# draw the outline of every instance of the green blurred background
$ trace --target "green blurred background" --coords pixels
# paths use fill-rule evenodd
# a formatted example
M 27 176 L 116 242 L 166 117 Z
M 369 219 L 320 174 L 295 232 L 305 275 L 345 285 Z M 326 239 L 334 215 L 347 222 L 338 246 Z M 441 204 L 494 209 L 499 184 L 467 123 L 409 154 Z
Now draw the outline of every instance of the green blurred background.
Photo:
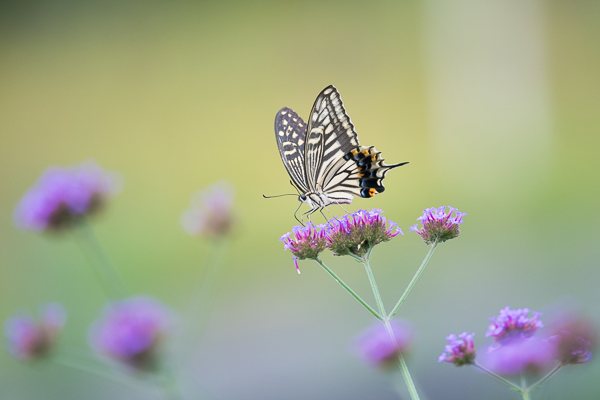
M 361 2 L 154 2 L 38 1 L 2 3 L 0 13 L 0 316 L 3 320 L 19 310 L 34 312 L 44 301 L 60 301 L 68 308 L 69 318 L 60 349 L 94 357 L 87 346 L 87 329 L 106 301 L 74 242 L 67 236 L 51 237 L 17 230 L 12 220 L 15 205 L 46 167 L 53 165 L 72 165 L 91 159 L 124 177 L 124 189 L 94 223 L 97 234 L 133 291 L 158 297 L 179 312 L 181 323 L 170 350 L 171 359 L 188 399 L 395 399 L 398 377 L 383 374 L 363 364 L 352 351 L 352 340 L 373 321 L 312 262 L 302 262 L 299 277 L 277 238 L 293 225 L 294 198 L 263 200 L 260 195 L 291 191 L 273 139 L 273 117 L 280 107 L 289 106 L 306 118 L 316 94 L 330 82 L 339 89 L 364 145 L 376 145 L 390 162 L 412 162 L 388 175 L 386 193 L 371 200 L 357 199 L 351 208 L 379 207 L 408 234 L 376 249 L 373 260 L 387 303 L 394 302 L 425 253 L 425 246 L 408 228 L 425 207 L 450 204 L 468 213 L 461 237 L 442 246 L 400 315 L 413 323 L 417 336 L 409 362 L 416 380 L 428 400 L 517 398 L 496 382 L 472 369 L 437 364 L 447 333 L 474 330 L 481 346 L 489 317 L 505 305 L 536 308 L 548 316 L 566 305 L 581 309 L 600 323 L 598 222 L 600 119 L 600 1 L 461 0 L 453 2 L 428 0 Z M 133 387 L 47 363 L 23 366 L 4 352 L 0 355 L 0 399 L 160 399 L 160 390 L 133 382 Z M 185 235 L 178 220 L 194 192 L 221 179 L 235 185 L 238 227 L 226 246 L 213 299 L 200 307 L 189 307 L 203 272 L 216 250 L 206 241 Z M 567 368 L 533 396 L 550 399 L 599 399 L 599 362 L 588 365 Z M 327 261 L 362 293 L 369 294 L 364 272 L 349 259 L 327 257 Z M 199 335 L 188 326 L 204 321 Z

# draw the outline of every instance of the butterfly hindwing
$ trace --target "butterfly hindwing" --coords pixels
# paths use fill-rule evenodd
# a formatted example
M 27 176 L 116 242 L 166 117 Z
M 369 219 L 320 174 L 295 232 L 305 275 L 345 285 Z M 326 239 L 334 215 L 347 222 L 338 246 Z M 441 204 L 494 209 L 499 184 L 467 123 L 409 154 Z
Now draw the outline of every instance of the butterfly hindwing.
M 304 149 L 306 137 L 307 125 L 294 111 L 289 108 L 283 108 L 276 114 L 275 121 L 275 134 L 279 151 L 284 165 L 293 183 L 302 194 L 308 191 L 308 187 L 306 179 Z

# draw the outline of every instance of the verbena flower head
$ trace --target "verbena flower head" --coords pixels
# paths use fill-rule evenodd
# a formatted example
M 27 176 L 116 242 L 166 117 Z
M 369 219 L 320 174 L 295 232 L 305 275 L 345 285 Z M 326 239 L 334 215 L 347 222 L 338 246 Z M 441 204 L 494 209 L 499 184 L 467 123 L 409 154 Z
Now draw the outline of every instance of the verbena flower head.
M 393 222 L 386 220 L 381 209 L 374 209 L 370 211 L 360 210 L 346 215 L 339 219 L 332 219 L 327 222 L 327 237 L 328 247 L 337 255 L 346 255 L 350 254 L 360 257 L 364 256 L 376 245 L 389 240 L 402 233 L 401 229 Z
M 316 226 L 309 222 L 306 226 L 295 226 L 292 231 L 285 234 L 280 238 L 284 245 L 284 249 L 289 250 L 294 256 L 294 263 L 299 274 L 300 271 L 297 260 L 308 259 L 316 259 L 321 252 L 326 248 L 326 239 L 325 232 L 326 230 L 324 225 L 316 225 Z
M 235 219 L 233 213 L 233 190 L 232 186 L 224 182 L 220 182 L 196 194 L 193 198 L 189 209 L 185 211 L 182 217 L 182 224 L 185 231 L 194 236 L 204 236 L 212 238 L 220 238 L 229 234 L 233 228 Z
M 556 365 L 556 359 L 555 346 L 549 341 L 543 338 L 537 337 L 529 337 L 531 338 L 516 339 L 500 346 L 493 346 L 485 356 L 483 363 L 486 367 L 499 374 L 513 376 L 524 374 L 534 375 L 538 375 L 551 368 Z
M 544 327 L 540 319 L 541 314 L 537 312 L 531 312 L 528 308 L 516 309 L 505 308 L 501 309 L 499 315 L 491 320 L 486 336 L 491 337 L 497 342 L 502 343 L 516 339 L 527 338 L 532 336 L 539 328 Z
M 566 314 L 556 320 L 550 327 L 550 335 L 551 341 L 555 344 L 557 356 L 560 362 L 564 364 L 579 364 L 591 361 L 593 352 L 597 344 L 598 335 L 596 329 L 590 321 L 578 315 Z
M 35 320 L 28 316 L 15 316 L 6 321 L 5 326 L 5 333 L 8 340 L 9 351 L 15 358 L 23 360 L 33 360 L 42 358 L 48 355 L 54 346 L 58 335 L 63 328 L 66 318 L 66 314 L 63 308 L 57 304 L 48 304 L 43 309 L 40 320 Z
M 397 320 L 390 321 L 394 338 L 391 338 L 383 323 L 379 323 L 366 330 L 359 338 L 357 343 L 358 351 L 361 356 L 366 362 L 375 366 L 386 368 L 395 366 L 399 355 L 407 351 L 412 340 L 412 332 L 409 326 L 405 323 Z
M 136 370 L 151 370 L 157 367 L 159 346 L 161 342 L 168 333 L 171 323 L 171 314 L 160 302 L 148 297 L 134 297 L 111 304 L 105 309 L 103 317 L 92 326 L 90 341 L 92 346 L 96 351 L 120 362 Z
M 38 231 L 54 231 L 63 229 L 70 226 L 79 219 L 97 211 L 105 204 L 106 200 L 116 192 L 120 185 L 116 175 L 105 171 L 94 163 L 90 162 L 70 168 L 48 168 L 37 182 L 24 196 L 18 206 L 15 213 L 15 221 L 20 228 Z
M 458 209 L 448 206 L 441 206 L 443 207 L 425 209 L 423 215 L 417 219 L 421 224 L 420 228 L 417 223 L 409 229 L 422 237 L 426 244 L 441 243 L 459 236 L 459 225 L 463 223 L 463 218 L 466 214 L 457 210 Z
M 475 360 L 476 355 L 476 351 L 474 343 L 474 334 L 472 333 L 463 332 L 459 336 L 452 334 L 446 337 L 447 344 L 443 353 L 439 356 L 438 361 L 453 364 L 456 366 L 460 366 L 472 364 Z

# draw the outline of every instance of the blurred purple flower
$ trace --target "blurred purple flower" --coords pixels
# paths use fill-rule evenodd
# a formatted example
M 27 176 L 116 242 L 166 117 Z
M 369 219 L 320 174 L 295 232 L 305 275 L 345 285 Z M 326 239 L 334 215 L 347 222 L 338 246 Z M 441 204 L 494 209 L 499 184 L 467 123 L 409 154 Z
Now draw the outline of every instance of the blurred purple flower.
M 529 308 L 517 309 L 512 309 L 506 307 L 501 309 L 499 315 L 491 320 L 486 336 L 491 337 L 497 342 L 502 343 L 516 339 L 527 338 L 532 336 L 539 328 L 544 327 L 540 319 L 541 314 L 537 312 L 530 312 Z
M 412 340 L 412 332 L 409 326 L 405 322 L 394 320 L 390 322 L 394 338 L 391 338 L 384 324 L 379 323 L 366 330 L 358 339 L 357 344 L 358 351 L 361 356 L 366 362 L 375 366 L 386 368 L 395 366 L 399 355 L 406 352 Z
M 49 304 L 43 307 L 41 318 L 39 322 L 28 316 L 15 316 L 6 321 L 5 326 L 5 333 L 8 340 L 9 350 L 14 357 L 23 360 L 32 360 L 42 358 L 50 352 L 55 344 L 57 337 L 64 325 L 66 318 L 66 314 L 63 308 L 58 304 Z
M 233 187 L 225 182 L 219 182 L 196 194 L 193 198 L 189 209 L 184 212 L 181 220 L 184 230 L 191 235 L 198 236 L 204 236 L 217 239 L 228 235 L 231 231 L 234 224 L 233 209 Z
M 296 226 L 292 228 L 292 232 L 288 232 L 279 238 L 283 242 L 285 250 L 289 250 L 294 256 L 294 263 L 299 274 L 300 272 L 297 260 L 300 259 L 316 259 L 321 252 L 326 248 L 325 229 L 325 225 L 314 225 L 309 221 L 306 226 Z
M 346 255 L 351 254 L 359 257 L 363 257 L 376 245 L 389 240 L 403 233 L 396 223 L 386 220 L 381 209 L 374 209 L 370 211 L 364 210 L 359 210 L 353 213 L 345 215 L 340 219 L 335 218 L 328 221 L 326 234 L 328 246 L 336 255 Z
M 502 375 L 519 375 L 523 374 L 538 375 L 556 365 L 556 359 L 555 346 L 549 341 L 545 339 L 536 337 L 518 338 L 499 346 L 492 346 L 484 357 L 483 363 L 486 367 L 495 372 Z
M 596 346 L 598 334 L 592 323 L 584 317 L 574 314 L 564 314 L 550 325 L 550 338 L 556 347 L 557 356 L 560 362 L 564 364 L 577 364 L 586 363 L 590 361 L 592 357 L 592 353 Z
M 452 334 L 446 337 L 447 344 L 443 353 L 439 356 L 438 361 L 454 364 L 456 366 L 460 366 L 472 364 L 475 360 L 476 355 L 476 351 L 474 343 L 474 334 L 472 333 L 463 332 L 459 336 Z
M 134 297 L 110 304 L 105 310 L 103 317 L 92 326 L 91 335 L 91 345 L 96 351 L 125 364 L 137 370 L 153 370 L 157 365 L 157 354 L 160 343 L 168 333 L 171 323 L 171 314 L 160 302 L 148 297 Z
M 458 211 L 458 209 L 448 206 L 441 206 L 443 207 L 425 209 L 423 215 L 416 219 L 423 225 L 419 228 L 417 223 L 409 229 L 422 237 L 426 244 L 441 243 L 459 236 L 459 225 L 463 223 L 463 218 L 466 214 Z
M 25 195 L 17 207 L 15 214 L 15 221 L 19 228 L 40 231 L 59 230 L 70 226 L 80 218 L 98 211 L 105 204 L 106 200 L 116 192 L 120 186 L 119 180 L 115 174 L 106 172 L 93 162 L 89 162 L 70 168 L 48 168 L 37 182 Z

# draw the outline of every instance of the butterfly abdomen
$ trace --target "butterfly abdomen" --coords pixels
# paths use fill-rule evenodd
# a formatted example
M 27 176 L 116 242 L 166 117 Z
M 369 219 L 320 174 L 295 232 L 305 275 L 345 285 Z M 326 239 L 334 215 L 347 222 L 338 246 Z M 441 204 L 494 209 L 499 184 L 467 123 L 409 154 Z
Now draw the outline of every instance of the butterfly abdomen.
M 385 165 L 381 153 L 373 146 L 357 146 L 344 156 L 344 160 L 353 160 L 358 168 L 360 178 L 359 182 L 360 190 L 360 196 L 364 198 L 374 197 L 376 194 L 384 192 L 383 180 L 387 171 L 395 167 L 406 164 L 402 163 L 394 165 Z

